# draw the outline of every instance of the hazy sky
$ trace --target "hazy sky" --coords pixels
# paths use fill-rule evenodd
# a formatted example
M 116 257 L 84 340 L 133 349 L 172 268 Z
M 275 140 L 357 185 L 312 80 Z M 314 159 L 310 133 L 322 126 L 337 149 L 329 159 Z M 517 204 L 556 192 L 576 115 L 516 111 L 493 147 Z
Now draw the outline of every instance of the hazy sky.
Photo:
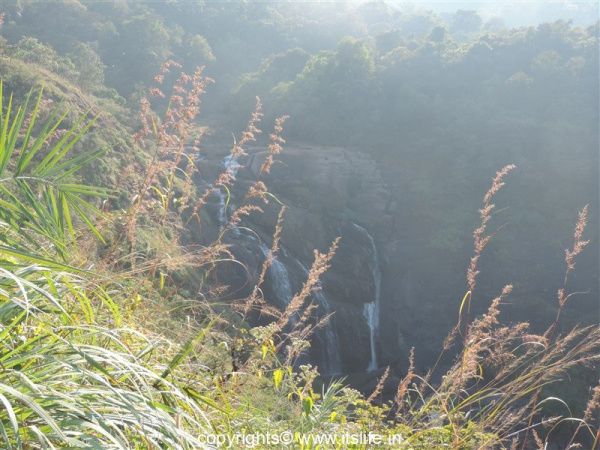
M 442 13 L 450 13 L 460 9 L 467 9 L 479 11 L 484 20 L 497 16 L 502 17 L 508 26 L 536 25 L 543 22 L 554 21 L 561 19 L 572 20 L 577 24 L 589 25 L 599 20 L 599 10 L 598 1 L 546 1 L 524 0 L 507 0 L 503 1 L 489 0 L 455 1 L 441 0 L 411 1 L 410 3 L 415 6 L 436 11 Z M 399 1 L 389 1 L 388 3 L 401 7 L 408 2 Z

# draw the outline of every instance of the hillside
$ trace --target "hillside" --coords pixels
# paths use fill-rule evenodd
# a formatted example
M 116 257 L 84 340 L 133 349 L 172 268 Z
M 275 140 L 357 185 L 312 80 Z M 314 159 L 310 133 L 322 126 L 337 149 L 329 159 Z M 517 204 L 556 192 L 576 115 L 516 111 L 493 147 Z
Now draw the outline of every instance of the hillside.
M 588 7 L 541 10 L 527 17 L 561 16 L 559 21 L 511 26 L 483 11 L 422 9 L 377 1 L 360 3 L 246 2 L 3 2 L 0 48 L 2 115 L 0 126 L 0 314 L 0 448 L 523 448 L 598 448 L 599 297 L 598 22 Z

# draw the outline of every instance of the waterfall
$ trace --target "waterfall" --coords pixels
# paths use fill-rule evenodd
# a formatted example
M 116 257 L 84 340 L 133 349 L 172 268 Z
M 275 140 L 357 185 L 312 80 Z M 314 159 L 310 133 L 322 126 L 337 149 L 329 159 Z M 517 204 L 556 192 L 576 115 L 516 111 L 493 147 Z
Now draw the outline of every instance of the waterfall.
M 378 335 L 379 329 L 379 307 L 378 302 L 376 299 L 375 301 L 368 303 L 364 305 L 363 314 L 367 320 L 370 332 L 370 343 L 371 359 L 367 368 L 369 371 L 376 370 L 378 367 L 377 356 L 375 344 L 376 339 Z
M 335 374 L 341 372 L 340 345 L 339 340 L 334 328 L 333 317 L 331 317 L 322 329 L 317 330 L 317 334 L 321 341 L 322 359 L 324 363 L 323 374 Z M 313 293 L 314 297 L 322 308 L 326 316 L 331 314 L 332 310 L 327 299 L 327 297 L 323 290 L 318 290 Z M 293 260 L 295 264 L 299 267 L 305 276 L 308 277 L 309 271 L 298 259 L 282 248 L 283 254 L 288 258 Z
M 315 336 L 319 338 L 322 343 L 321 348 L 322 352 L 323 370 L 322 374 L 332 374 L 341 373 L 340 347 L 338 338 L 331 318 L 324 326 L 316 331 Z M 275 257 L 269 269 L 272 280 L 272 286 L 276 299 L 281 307 L 285 308 L 289 304 L 293 297 L 289 271 L 285 264 Z M 322 289 L 313 293 L 316 300 L 322 309 L 325 315 L 330 315 L 332 311 L 326 296 Z M 292 261 L 300 270 L 306 278 L 308 276 L 309 270 L 295 257 L 282 247 L 280 251 L 285 258 Z M 268 258 L 271 250 L 261 241 L 260 248 L 265 258 Z M 294 318 L 291 318 L 291 322 L 294 323 Z
M 233 177 L 237 176 L 237 174 L 241 166 L 237 161 L 237 157 L 230 153 L 222 160 L 222 164 Z
M 273 258 L 272 262 L 268 269 L 271 273 L 272 281 L 272 286 L 276 299 L 282 308 L 287 307 L 293 298 L 293 293 L 290 281 L 290 276 L 287 268 L 278 258 Z M 270 250 L 262 241 L 259 246 L 262 253 L 267 260 L 270 254 Z M 251 239 L 256 239 L 252 236 L 250 236 Z
M 315 335 L 321 342 L 322 359 L 323 363 L 322 374 L 335 374 L 341 372 L 340 347 L 338 338 L 334 328 L 332 317 L 322 328 L 316 331 Z M 285 309 L 289 304 L 294 296 L 290 272 L 285 264 L 279 258 L 273 258 L 272 262 L 268 270 L 271 281 L 271 287 L 276 301 L 282 309 Z M 321 290 L 312 293 L 322 309 L 325 315 L 330 315 L 332 311 L 325 293 Z M 293 262 L 304 276 L 307 277 L 309 272 L 307 268 L 296 258 L 284 248 L 281 246 L 280 251 L 284 258 Z M 270 250 L 263 242 L 259 242 L 259 248 L 266 260 L 270 254 Z M 290 324 L 297 323 L 298 317 L 290 317 Z M 248 238 L 254 241 L 259 241 L 253 236 L 248 236 Z
M 218 221 L 220 230 L 221 230 L 225 227 L 227 223 L 226 208 L 226 199 L 227 197 L 225 192 L 221 188 L 219 191 L 219 204 L 217 216 Z
M 338 337 L 334 329 L 333 322 L 333 317 L 330 317 L 328 321 L 320 331 L 323 333 L 323 343 L 322 348 L 325 365 L 323 372 L 325 374 L 333 374 L 340 373 L 341 371 L 340 346 Z M 330 315 L 332 311 L 325 294 L 323 291 L 316 291 L 314 294 L 316 299 L 323 308 L 325 315 Z
M 286 266 L 276 258 L 274 257 L 269 269 L 272 279 L 272 286 L 275 296 L 281 307 L 285 308 L 291 301 L 293 297 L 293 293 L 290 281 L 290 277 Z M 222 230 L 227 224 L 227 203 L 227 195 L 224 190 L 220 190 L 219 195 L 219 199 L 218 220 Z M 232 154 L 228 154 L 221 162 L 222 166 L 234 177 L 236 176 L 240 167 L 236 157 Z M 269 256 L 270 250 L 263 242 L 259 242 L 259 247 L 261 252 L 266 260 Z M 240 237 L 240 231 L 237 226 L 233 226 L 234 235 Z M 250 240 L 258 242 L 258 241 L 253 235 L 246 235 Z
M 370 345 L 371 359 L 367 368 L 369 371 L 376 370 L 378 366 L 376 343 L 379 337 L 380 313 L 381 289 L 381 275 L 379 265 L 379 261 L 377 249 L 373 238 L 366 229 L 354 223 L 354 225 L 359 231 L 366 236 L 370 244 L 369 253 L 372 259 L 373 267 L 373 277 L 375 289 L 375 297 L 373 301 L 364 305 L 363 313 L 368 325 L 370 333 Z
M 227 194 L 224 189 L 219 189 L 219 206 L 217 216 L 218 221 L 220 230 L 223 230 L 227 224 Z M 221 162 L 221 164 L 232 177 L 236 177 L 237 174 L 241 166 L 238 163 L 237 158 L 232 154 L 228 154 Z M 237 227 L 233 227 L 234 234 L 238 235 L 239 231 Z
M 341 373 L 340 347 L 338 338 L 331 318 L 324 326 L 316 331 L 315 335 L 322 343 L 321 348 L 324 374 Z M 288 268 L 280 259 L 274 257 L 268 271 L 270 276 L 274 299 L 282 309 L 286 308 L 294 297 L 291 278 Z M 219 192 L 219 204 L 217 216 L 221 231 L 227 224 L 227 193 L 222 188 Z M 222 166 L 235 178 L 240 167 L 234 155 L 230 154 L 221 161 Z M 324 291 L 316 291 L 313 295 L 325 315 L 330 315 L 332 311 Z M 281 247 L 281 252 L 286 259 L 293 262 L 304 276 L 308 276 L 309 271 L 300 261 Z M 243 233 L 244 237 L 256 242 L 265 259 L 269 258 L 270 250 L 264 243 L 253 236 Z M 241 229 L 233 225 L 232 230 L 237 239 L 242 239 Z M 290 317 L 290 324 L 297 323 L 298 317 Z

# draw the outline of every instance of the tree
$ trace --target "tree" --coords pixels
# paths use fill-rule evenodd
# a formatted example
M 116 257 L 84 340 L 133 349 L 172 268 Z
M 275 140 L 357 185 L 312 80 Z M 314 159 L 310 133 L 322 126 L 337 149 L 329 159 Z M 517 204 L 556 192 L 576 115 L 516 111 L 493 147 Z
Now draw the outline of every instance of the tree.
M 475 32 L 479 30 L 482 24 L 482 20 L 476 11 L 470 10 L 458 10 L 454 15 L 451 30 L 454 32 L 471 33 Z
M 161 18 L 149 12 L 145 12 L 122 22 L 118 29 L 118 39 L 113 42 L 110 47 L 119 50 L 107 55 L 107 60 L 106 64 L 109 69 L 106 74 L 108 84 L 117 88 L 122 95 L 130 95 L 136 82 L 149 82 L 158 69 L 171 56 L 170 34 L 165 27 Z
M 215 60 L 215 56 L 213 54 L 212 49 L 205 37 L 199 34 L 196 34 L 187 40 L 186 59 L 190 66 L 195 66 L 202 65 Z
M 42 44 L 38 39 L 31 37 L 24 37 L 16 44 L 14 56 L 27 62 L 31 62 L 39 64 L 51 70 L 55 70 L 58 68 L 56 62 L 58 56 L 55 50 L 51 46 Z
M 364 40 L 359 40 L 351 38 L 345 38 L 339 43 L 336 56 L 338 71 L 347 76 L 354 79 L 363 79 L 368 77 L 374 70 L 374 60 Z
M 100 57 L 96 52 L 91 44 L 87 43 L 82 43 L 77 46 L 75 50 L 68 55 L 75 65 L 78 72 L 77 82 L 81 88 L 92 90 L 101 86 L 104 82 L 104 71 L 106 67 L 102 62 Z
M 430 34 L 428 38 L 429 41 L 438 43 L 443 42 L 446 37 L 447 31 L 445 27 L 439 26 L 435 28 L 434 28 Z

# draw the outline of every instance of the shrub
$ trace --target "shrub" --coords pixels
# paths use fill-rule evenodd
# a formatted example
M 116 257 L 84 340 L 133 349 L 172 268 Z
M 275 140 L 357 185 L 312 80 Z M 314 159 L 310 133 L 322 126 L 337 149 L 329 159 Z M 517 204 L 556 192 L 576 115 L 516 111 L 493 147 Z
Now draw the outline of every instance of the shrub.
M 15 112 L 11 101 L 2 111 L 0 130 L 0 227 L 0 339 L 4 345 L 0 354 L 0 438 L 3 448 L 91 447 L 96 448 L 197 448 L 205 446 L 208 434 L 226 436 L 292 432 L 297 445 L 317 449 L 319 432 L 333 436 L 338 447 L 353 447 L 342 439 L 349 434 L 377 433 L 383 436 L 402 436 L 393 448 L 456 448 L 527 447 L 533 439 L 540 447 L 552 439 L 555 428 L 572 417 L 542 417 L 544 405 L 557 400 L 543 397 L 543 389 L 575 368 L 597 364 L 600 353 L 600 329 L 580 328 L 558 335 L 559 315 L 570 299 L 568 280 L 576 258 L 588 242 L 583 240 L 587 209 L 581 212 L 574 236 L 574 246 L 566 252 L 566 276 L 558 297 L 559 310 L 555 321 L 542 336 L 529 333 L 527 323 L 499 324 L 500 305 L 513 289 L 508 284 L 481 317 L 469 316 L 476 292 L 479 259 L 493 234 L 488 232 L 494 206 L 491 201 L 512 166 L 499 171 L 484 199 L 481 225 L 474 233 L 475 253 L 467 273 L 469 289 L 460 307 L 457 325 L 444 344 L 446 353 L 454 344 L 461 345 L 455 364 L 435 383 L 435 367 L 422 376 L 415 372 L 412 353 L 408 370 L 391 401 L 380 397 L 390 370 L 385 371 L 375 391 L 367 397 L 335 380 L 325 384 L 314 367 L 294 364 L 318 326 L 309 320 L 316 306 L 309 301 L 336 250 L 337 240 L 326 254 L 317 253 L 304 285 L 283 312 L 267 304 L 261 292 L 265 274 L 277 255 L 284 207 L 280 212 L 269 256 L 263 265 L 258 282 L 248 297 L 227 305 L 205 300 L 191 303 L 180 297 L 172 280 L 180 275 L 180 270 L 193 268 L 202 274 L 199 288 L 208 300 L 223 291 L 211 276 L 219 263 L 232 257 L 223 236 L 235 231 L 243 216 L 261 212 L 261 202 L 275 198 L 258 178 L 234 211 L 228 200 L 236 175 L 228 166 L 205 193 L 195 191 L 191 180 L 196 167 L 186 143 L 195 138 L 199 98 L 209 81 L 198 72 L 192 77 L 181 75 L 162 121 L 152 110 L 150 100 L 142 100 L 142 131 L 136 136 L 153 158 L 132 190 L 131 206 L 121 211 L 98 211 L 92 204 L 95 197 L 110 197 L 112 191 L 82 184 L 77 179 L 80 170 L 103 154 L 99 151 L 85 152 L 68 159 L 71 148 L 94 122 L 83 116 L 59 136 L 55 134 L 63 118 L 52 116 L 42 125 L 35 123 L 42 94 L 31 109 L 28 100 Z M 201 211 L 211 193 L 222 189 L 227 195 L 225 220 L 216 241 L 200 248 L 183 244 L 187 226 L 203 223 Z M 600 393 L 597 387 L 569 445 L 579 440 L 597 448 L 599 434 L 592 421 Z M 261 116 L 259 101 L 242 137 L 232 148 L 231 160 L 245 153 L 243 145 L 254 140 Z M 282 117 L 271 135 L 270 155 L 261 171 L 268 172 L 281 147 Z M 270 319 L 260 326 L 251 325 L 252 314 L 257 311 Z M 161 99 L 161 74 L 150 94 Z M 543 426 L 552 427 L 542 439 L 540 433 Z M 356 444 L 354 448 L 369 448 L 369 444 Z

